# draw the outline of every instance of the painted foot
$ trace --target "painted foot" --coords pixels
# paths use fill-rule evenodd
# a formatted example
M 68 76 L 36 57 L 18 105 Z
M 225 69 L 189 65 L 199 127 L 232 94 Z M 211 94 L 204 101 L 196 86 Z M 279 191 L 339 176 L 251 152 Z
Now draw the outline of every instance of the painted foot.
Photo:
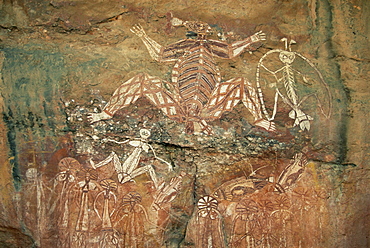
M 207 124 L 208 123 L 204 120 L 199 121 L 201 122 L 194 122 L 194 134 L 199 135 L 199 134 L 214 135 L 214 132 L 211 126 Z
M 270 132 L 275 132 L 276 130 L 275 124 L 274 122 L 263 119 L 262 119 L 260 120 L 259 120 L 254 123 L 255 125 L 263 128 Z
M 112 116 L 111 116 L 105 112 L 104 111 L 100 113 L 91 113 L 88 115 L 88 119 L 90 123 L 93 123 L 98 122 L 98 121 L 112 118 Z

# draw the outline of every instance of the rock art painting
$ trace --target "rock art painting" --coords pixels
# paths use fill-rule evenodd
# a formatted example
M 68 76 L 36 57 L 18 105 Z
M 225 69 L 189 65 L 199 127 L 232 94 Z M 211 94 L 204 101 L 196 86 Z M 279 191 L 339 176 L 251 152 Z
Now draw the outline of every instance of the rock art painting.
M 177 121 L 186 123 L 185 131 L 189 134 L 203 132 L 210 135 L 214 132 L 207 122 L 220 118 L 225 111 L 230 111 L 241 101 L 255 119 L 255 124 L 269 130 L 274 130 L 274 123 L 268 121 L 263 118 L 256 90 L 246 78 L 240 77 L 221 82 L 221 75 L 214 58 L 229 59 L 239 56 L 242 52 L 256 50 L 261 41 L 265 40 L 266 35 L 261 31 L 243 40 L 234 42 L 230 44 L 218 40 L 208 39 L 207 35 L 211 32 L 211 27 L 206 23 L 198 21 L 185 21 L 175 18 L 170 21 L 177 26 L 183 25 L 196 35 L 196 39 L 185 39 L 166 46 L 162 46 L 148 36 L 140 25 L 135 26 L 130 30 L 141 39 L 147 48 L 152 59 L 161 62 L 175 62 L 172 72 L 172 83 L 166 82 L 159 78 L 144 74 L 140 74 L 123 83 L 113 94 L 111 98 L 101 113 L 91 113 L 90 118 L 91 122 L 112 118 L 117 111 L 132 104 L 140 97 L 146 97 L 156 107 L 160 109 L 169 118 Z M 172 90 L 166 89 L 171 86 Z
M 265 116 L 268 120 L 274 120 L 277 110 L 278 99 L 281 98 L 283 102 L 288 105 L 291 109 L 288 115 L 294 122 L 293 126 L 298 126 L 303 130 L 310 130 L 310 122 L 314 118 L 302 111 L 303 107 L 310 104 L 308 108 L 312 108 L 312 106 L 317 106 L 325 117 L 329 119 L 332 108 L 332 99 L 330 90 L 321 73 L 311 61 L 299 53 L 291 51 L 291 45 L 296 43 L 293 39 L 288 42 L 288 38 L 283 38 L 281 41 L 285 42 L 285 50 L 279 49 L 275 49 L 268 52 L 262 56 L 258 64 L 256 82 L 259 96 Z M 275 90 L 275 94 L 273 106 L 268 107 L 274 109 L 269 113 L 264 102 L 263 93 L 261 86 L 262 80 L 266 91 L 271 90 Z M 312 71 L 306 74 L 299 71 L 296 66 L 302 65 L 302 62 L 308 65 Z M 306 88 L 310 88 L 309 93 L 302 96 L 298 90 L 302 91 Z M 277 57 L 283 65 L 277 69 Z M 308 98 L 313 98 L 315 101 L 307 102 Z M 270 80 L 268 76 L 274 76 Z M 271 75 L 264 76 L 266 73 Z M 298 59 L 303 61 L 297 62 Z
M 197 174 L 178 164 L 179 159 L 159 156 L 156 151 L 161 145 L 151 143 L 152 134 L 144 122 L 135 137 L 122 136 L 119 132 L 103 133 L 96 123 L 108 121 L 120 110 L 125 111 L 140 98 L 146 98 L 153 108 L 159 108 L 166 118 L 185 123 L 183 133 L 196 137 L 207 137 L 216 135 L 208 122 L 221 118 L 225 112 L 230 112 L 241 101 L 253 116 L 256 125 L 271 133 L 277 132 L 273 121 L 278 112 L 278 98 L 291 109 L 288 115 L 299 129 L 309 131 L 313 118 L 306 112 L 307 99 L 312 98 L 317 101 L 317 106 L 325 117 L 329 118 L 331 109 L 331 96 L 329 88 L 316 66 L 300 53 L 291 51 L 291 45 L 296 41 L 285 39 L 285 50 L 273 49 L 262 55 L 257 65 L 256 87 L 242 76 L 222 82 L 220 72 L 214 58 L 231 59 L 246 51 L 254 51 L 267 39 L 262 30 L 245 39 L 229 43 L 208 38 L 211 28 L 207 23 L 196 21 L 183 21 L 173 17 L 170 22 L 172 26 L 184 26 L 194 34 L 193 38 L 184 39 L 167 46 L 162 46 L 148 36 L 141 25 L 136 25 L 130 30 L 141 39 L 149 52 L 151 58 L 159 62 L 174 62 L 171 82 L 142 73 L 124 82 L 113 94 L 100 113 L 89 113 L 87 119 L 95 130 L 95 137 L 90 141 L 103 146 L 90 153 L 83 167 L 73 158 L 61 159 L 57 191 L 61 220 L 58 225 L 63 232 L 57 236 L 62 247 L 77 245 L 87 247 L 161 247 L 167 243 L 170 230 L 178 223 L 185 234 L 182 243 L 187 247 L 300 247 L 310 241 L 294 236 L 294 226 L 306 230 L 304 216 L 309 213 L 313 221 L 309 222 L 320 234 L 322 226 L 320 216 L 326 210 L 323 201 L 327 194 L 317 187 L 309 188 L 309 161 L 304 150 L 294 153 L 290 159 L 281 160 L 279 164 L 270 162 L 255 165 L 249 162 L 243 165 L 244 175 L 238 174 L 218 183 L 218 187 L 207 186 L 207 189 L 197 190 Z M 190 209 L 185 203 L 176 202 L 176 198 L 183 199 L 185 189 L 182 185 L 185 178 L 188 189 L 193 186 L 193 205 Z M 266 84 L 273 92 L 273 108 L 265 103 Z M 72 199 L 78 199 L 78 216 L 72 217 Z M 108 153 L 107 146 L 119 148 L 105 157 L 97 151 Z M 313 88 L 309 93 L 304 95 L 299 84 Z M 311 71 L 306 74 L 298 67 L 308 65 Z M 312 245 L 320 243 L 320 237 L 316 235 Z M 77 174 L 82 174 L 81 179 L 77 179 Z M 174 208 L 178 208 L 178 213 L 174 214 Z M 299 58 L 302 63 L 295 63 Z
M 152 151 L 155 158 L 168 165 L 168 169 L 172 170 L 171 164 L 156 156 L 155 152 L 152 146 L 147 143 L 147 139 L 150 135 L 150 131 L 146 129 L 140 129 L 140 135 L 141 139 L 134 141 L 127 140 L 122 142 L 118 142 L 114 140 L 107 139 L 106 141 L 114 142 L 118 144 L 123 144 L 128 142 L 130 145 L 135 147 L 134 151 L 130 154 L 126 160 L 121 164 L 117 155 L 113 152 L 105 159 L 97 164 L 90 160 L 93 168 L 98 168 L 107 164 L 111 162 L 114 164 L 115 169 L 118 174 L 118 179 L 120 183 L 124 183 L 132 180 L 136 177 L 144 173 L 148 172 L 153 182 L 155 187 L 158 188 L 158 181 L 154 170 L 152 166 L 148 165 L 141 167 L 137 168 L 140 160 L 140 155 L 142 151 L 149 152 L 149 148 Z
M 104 142 L 114 142 L 119 145 L 126 144 L 133 146 L 134 150 L 122 164 L 117 154 L 113 153 L 107 158 L 99 163 L 94 163 L 91 159 L 82 165 L 74 158 L 67 157 L 60 160 L 59 165 L 60 171 L 50 183 L 52 187 L 51 191 L 44 198 L 46 202 L 55 202 L 47 209 L 48 213 L 47 217 L 58 216 L 56 223 L 58 227 L 58 232 L 57 236 L 59 247 L 146 247 L 150 244 L 157 246 L 162 243 L 158 238 L 163 237 L 163 231 L 170 218 L 169 211 L 172 202 L 180 192 L 182 179 L 187 175 L 183 172 L 167 181 L 158 181 L 154 168 L 150 164 L 141 166 L 142 161 L 139 156 L 143 151 L 147 152 L 151 151 L 154 158 L 165 164 L 172 171 L 171 164 L 156 156 L 153 147 L 147 142 L 151 132 L 146 129 L 140 129 L 140 139 L 127 140 L 122 142 L 108 139 Z M 144 191 L 134 179 L 147 172 L 147 180 L 144 186 L 150 191 Z M 157 238 L 155 245 L 152 240 L 148 241 L 147 235 Z M 145 206 L 142 205 L 143 198 L 147 201 Z M 143 196 L 136 190 L 141 191 L 147 195 Z M 41 209 L 46 208 L 42 205 Z
M 114 46 L 99 39 L 106 47 L 98 49 L 94 47 L 74 64 L 66 58 L 72 46 L 64 49 L 60 61 L 68 61 L 73 65 L 60 78 L 70 90 L 54 89 L 59 95 L 58 109 L 63 125 L 54 125 L 58 132 L 52 140 L 45 128 L 42 139 L 11 144 L 24 154 L 18 158 L 15 154 L 8 160 L 19 166 L 11 172 L 21 176 L 19 189 L 12 199 L 16 210 L 22 220 L 22 228 L 34 239 L 35 247 L 138 248 L 152 247 L 213 248 L 281 248 L 326 247 L 330 209 L 333 203 L 329 174 L 335 169 L 320 161 L 334 161 L 338 156 L 331 145 L 328 149 L 322 135 L 328 132 L 325 128 L 335 128 L 332 119 L 336 118 L 332 85 L 327 79 L 328 71 L 321 70 L 320 60 L 307 53 L 308 37 L 264 24 L 239 27 L 235 24 L 245 23 L 238 19 L 233 27 L 226 25 L 223 19 L 205 22 L 192 16 L 186 21 L 168 15 L 158 14 L 156 22 L 144 21 L 145 16 L 131 21 L 129 26 L 120 26 L 124 38 Z M 104 76 L 113 74 L 107 51 L 113 48 L 123 53 L 119 56 L 131 56 L 126 62 L 115 66 L 123 68 L 116 75 L 103 80 Z M 106 21 L 112 28 L 91 30 L 86 36 L 99 32 L 113 33 L 124 16 L 122 14 Z M 10 112 L 4 120 L 8 121 L 13 118 Z M 72 67 L 78 63 L 83 64 L 74 71 Z M 59 2 L 61 9 L 70 4 Z M 151 68 L 139 67 L 151 62 Z M 99 67 L 99 72 L 85 76 Z M 100 82 L 92 84 L 98 74 Z M 52 118 L 45 118 L 44 122 L 52 122 Z M 177 37 L 185 32 L 187 38 Z M 2 56 L 4 64 L 9 57 Z M 19 93 L 23 86 L 19 82 Z M 250 33 L 236 33 L 240 30 Z M 73 89 L 81 90 L 74 94 Z

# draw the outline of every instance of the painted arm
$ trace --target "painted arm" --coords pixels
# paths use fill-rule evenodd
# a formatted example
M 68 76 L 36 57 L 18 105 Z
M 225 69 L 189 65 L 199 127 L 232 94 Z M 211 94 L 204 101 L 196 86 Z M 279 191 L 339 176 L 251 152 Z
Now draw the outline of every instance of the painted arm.
M 155 60 L 159 62 L 168 62 L 177 61 L 179 57 L 183 55 L 187 46 L 191 45 L 189 41 L 190 40 L 182 40 L 180 41 L 165 47 L 162 46 L 154 40 L 148 36 L 144 30 L 141 26 L 141 25 L 138 24 L 136 25 L 130 29 L 130 31 L 137 35 L 143 42 L 145 46 L 146 46 L 151 57 Z
M 231 57 L 231 58 L 235 57 L 239 55 L 244 51 L 247 50 L 249 51 L 254 50 L 254 49 L 250 47 L 253 43 L 256 43 L 261 41 L 266 40 L 266 34 L 261 31 L 259 31 L 253 35 L 241 41 L 236 41 L 229 45 L 229 53 Z
M 118 144 L 124 144 L 130 141 L 129 139 L 125 140 L 126 141 L 119 142 L 115 140 L 111 139 L 104 139 L 101 141 L 106 142 L 112 142 Z
M 266 35 L 261 30 L 253 35 L 241 41 L 237 41 L 230 44 L 227 43 L 222 41 L 216 40 L 208 40 L 208 42 L 210 50 L 214 56 L 225 59 L 231 59 L 239 55 L 246 50 L 251 51 L 256 49 L 250 46 L 253 44 L 263 40 L 266 40 Z
M 155 158 L 160 161 L 168 165 L 168 171 L 172 171 L 172 165 L 168 162 L 158 157 L 157 156 L 153 148 L 150 144 L 148 144 L 153 153 Z
M 148 36 L 140 24 L 138 24 L 136 25 L 130 29 L 130 31 L 137 35 L 143 42 L 147 48 L 149 52 L 150 55 L 154 60 L 159 61 L 160 55 L 160 53 L 162 46 Z

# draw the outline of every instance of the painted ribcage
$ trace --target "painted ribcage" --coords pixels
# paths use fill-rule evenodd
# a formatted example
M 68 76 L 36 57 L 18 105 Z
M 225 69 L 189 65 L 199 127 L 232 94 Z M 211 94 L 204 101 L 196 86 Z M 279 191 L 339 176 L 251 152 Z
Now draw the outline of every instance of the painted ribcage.
M 191 108 L 200 108 L 207 103 L 215 87 L 220 81 L 220 74 L 218 69 L 213 60 L 212 55 L 204 46 L 200 45 L 191 49 L 180 58 L 174 67 L 172 75 L 172 81 L 178 84 L 179 91 L 184 105 Z

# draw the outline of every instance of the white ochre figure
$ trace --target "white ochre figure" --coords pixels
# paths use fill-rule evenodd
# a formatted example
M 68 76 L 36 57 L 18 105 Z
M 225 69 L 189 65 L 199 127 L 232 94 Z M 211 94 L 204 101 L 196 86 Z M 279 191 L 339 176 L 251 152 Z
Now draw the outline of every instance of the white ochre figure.
M 293 40 L 290 40 L 289 45 L 287 37 L 280 40 L 285 42 L 285 50 L 279 49 L 275 49 L 268 52 L 260 59 L 257 68 L 256 82 L 263 113 L 267 119 L 271 121 L 275 118 L 277 111 L 277 107 L 279 96 L 291 109 L 288 115 L 294 122 L 293 126 L 299 126 L 301 130 L 310 130 L 310 122 L 314 118 L 306 113 L 301 109 L 307 105 L 312 109 L 311 103 L 307 103 L 310 97 L 316 102 L 322 113 L 326 118 L 330 118 L 331 109 L 332 105 L 331 100 L 331 94 L 328 86 L 324 80 L 322 75 L 312 62 L 302 55 L 296 52 L 291 52 L 291 45 L 297 43 Z M 264 100 L 264 94 L 270 89 L 266 86 L 263 91 L 261 85 L 262 81 L 266 83 L 275 91 L 275 97 L 273 106 L 267 106 L 273 110 L 271 115 L 267 110 Z M 300 66 L 310 73 L 305 74 L 295 68 Z M 281 67 L 281 62 L 284 65 Z
M 140 139 L 134 140 L 127 140 L 122 142 L 118 142 L 114 140 L 108 139 L 104 140 L 107 141 L 114 142 L 118 144 L 123 144 L 127 143 L 135 148 L 133 151 L 123 163 L 120 162 L 119 158 L 115 152 L 113 152 L 105 159 L 97 164 L 95 164 L 91 159 L 90 161 L 92 165 L 95 169 L 105 165 L 111 162 L 113 162 L 115 168 L 118 175 L 118 179 L 121 184 L 131 181 L 136 177 L 144 173 L 148 173 L 156 188 L 158 187 L 158 182 L 156 174 L 152 165 L 147 165 L 140 167 L 139 164 L 141 154 L 144 150 L 147 154 L 151 150 L 156 159 L 168 165 L 168 169 L 172 170 L 171 164 L 157 156 L 152 146 L 148 143 L 148 139 L 151 134 L 149 130 L 145 129 L 140 129 Z

